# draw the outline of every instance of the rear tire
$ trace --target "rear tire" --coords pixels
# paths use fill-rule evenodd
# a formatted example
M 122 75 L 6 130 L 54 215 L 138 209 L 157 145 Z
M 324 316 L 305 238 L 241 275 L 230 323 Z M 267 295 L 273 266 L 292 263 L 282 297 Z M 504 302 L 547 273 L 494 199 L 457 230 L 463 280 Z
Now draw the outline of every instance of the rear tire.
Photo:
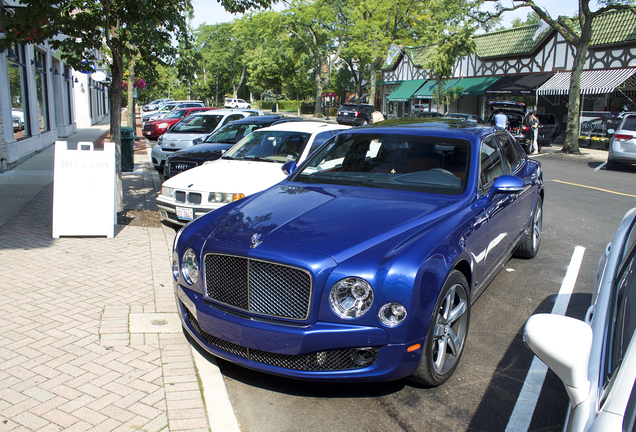
M 514 254 L 516 257 L 525 258 L 533 258 L 537 255 L 541 241 L 542 229 L 542 198 L 539 196 L 535 205 L 535 208 L 532 215 L 532 222 L 530 230 L 522 244 L 517 248 Z
M 420 363 L 416 371 L 410 378 L 414 382 L 428 386 L 437 386 L 442 384 L 450 378 L 459 363 L 467 337 L 470 319 L 470 303 L 468 283 L 466 277 L 459 271 L 453 270 L 445 282 L 434 310 Z
M 607 169 L 610 170 L 617 170 L 619 166 L 619 163 L 615 161 L 611 160 L 608 159 L 606 166 Z

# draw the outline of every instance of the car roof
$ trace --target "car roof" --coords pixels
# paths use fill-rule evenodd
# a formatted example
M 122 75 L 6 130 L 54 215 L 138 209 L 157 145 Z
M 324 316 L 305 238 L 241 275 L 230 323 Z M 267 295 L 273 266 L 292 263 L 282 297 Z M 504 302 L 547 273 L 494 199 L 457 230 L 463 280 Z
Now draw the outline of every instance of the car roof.
M 288 122 L 276 124 L 259 130 L 259 131 L 278 131 L 299 132 L 316 133 L 322 131 L 348 129 L 349 126 L 340 125 L 335 123 L 331 123 L 314 121 L 301 121 L 299 122 Z
M 215 110 L 204 111 L 196 114 L 199 115 L 228 115 L 234 113 L 242 113 L 246 112 L 249 113 L 254 111 L 247 110 L 235 109 L 213 109 Z
M 472 122 L 459 119 L 448 119 L 444 120 L 443 117 L 430 117 L 428 118 L 413 118 L 393 119 L 387 120 L 366 126 L 353 129 L 347 133 L 368 133 L 377 134 L 377 133 L 394 135 L 403 134 L 411 135 L 451 137 L 465 139 L 472 136 L 481 139 L 502 129 L 490 125 L 478 124 Z
M 274 123 L 280 121 L 303 121 L 302 119 L 293 117 L 287 117 L 280 115 L 266 115 L 264 116 L 252 116 L 237 120 L 232 122 L 232 124 L 267 124 Z M 242 110 L 232 110 L 241 112 Z

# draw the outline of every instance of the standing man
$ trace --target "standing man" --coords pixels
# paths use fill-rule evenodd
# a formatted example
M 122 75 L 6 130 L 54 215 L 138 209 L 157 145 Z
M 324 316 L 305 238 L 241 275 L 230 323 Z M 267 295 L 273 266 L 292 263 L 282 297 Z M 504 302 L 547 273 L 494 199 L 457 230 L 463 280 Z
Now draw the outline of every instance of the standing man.
M 530 154 L 539 154 L 538 143 L 538 137 L 539 121 L 534 112 L 530 112 L 529 125 L 532 131 L 533 135 L 532 145 Z
M 507 129 L 508 123 L 508 119 L 507 114 L 506 116 L 500 108 L 494 118 L 495 124 L 498 127 L 503 129 Z

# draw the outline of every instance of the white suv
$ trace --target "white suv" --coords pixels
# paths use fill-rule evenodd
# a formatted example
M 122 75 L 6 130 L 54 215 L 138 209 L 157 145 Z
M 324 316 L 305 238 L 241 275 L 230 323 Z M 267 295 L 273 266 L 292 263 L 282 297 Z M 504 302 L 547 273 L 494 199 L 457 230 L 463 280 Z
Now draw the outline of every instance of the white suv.
M 225 105 L 224 103 L 225 108 L 244 109 L 250 109 L 251 107 L 249 103 L 242 99 L 236 99 L 226 98 L 225 101 Z
M 226 152 L 221 158 L 183 172 L 165 181 L 162 186 L 161 193 L 157 198 L 157 205 L 163 220 L 182 225 L 224 205 L 268 188 L 283 180 L 287 176 L 282 170 L 283 163 L 290 161 L 300 163 L 317 148 L 333 136 L 350 127 L 331 123 L 301 121 L 284 123 L 256 130 L 245 137 Z
M 162 171 L 167 156 L 178 150 L 190 147 L 203 141 L 204 138 L 219 128 L 230 122 L 252 116 L 262 115 L 262 111 L 256 110 L 211 110 L 209 111 L 198 111 L 189 115 L 174 125 L 164 134 L 159 137 L 157 143 L 153 148 L 151 152 L 152 163 L 157 170 Z

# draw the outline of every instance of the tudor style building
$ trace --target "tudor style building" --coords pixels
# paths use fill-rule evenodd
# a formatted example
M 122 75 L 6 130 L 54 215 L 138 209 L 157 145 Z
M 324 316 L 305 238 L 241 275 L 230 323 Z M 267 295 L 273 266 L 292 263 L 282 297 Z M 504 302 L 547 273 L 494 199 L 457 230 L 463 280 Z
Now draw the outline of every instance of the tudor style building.
M 458 61 L 452 77 L 444 84 L 445 88 L 456 88 L 461 96 L 448 106 L 449 112 L 464 112 L 488 117 L 487 102 L 491 100 L 513 100 L 525 103 L 541 112 L 553 113 L 564 123 L 566 116 L 566 106 L 570 75 L 574 58 L 574 48 L 550 27 L 536 24 L 475 36 L 476 52 Z M 582 107 L 581 117 L 585 119 L 609 116 L 625 108 L 636 110 L 636 98 L 632 97 L 636 87 L 636 15 L 628 11 L 613 11 L 598 17 L 593 24 L 593 36 L 581 81 Z M 437 84 L 427 72 L 426 59 L 436 47 L 402 47 L 392 46 L 382 69 L 382 110 L 390 118 L 409 116 L 415 105 L 427 105 L 434 109 L 433 91 Z

